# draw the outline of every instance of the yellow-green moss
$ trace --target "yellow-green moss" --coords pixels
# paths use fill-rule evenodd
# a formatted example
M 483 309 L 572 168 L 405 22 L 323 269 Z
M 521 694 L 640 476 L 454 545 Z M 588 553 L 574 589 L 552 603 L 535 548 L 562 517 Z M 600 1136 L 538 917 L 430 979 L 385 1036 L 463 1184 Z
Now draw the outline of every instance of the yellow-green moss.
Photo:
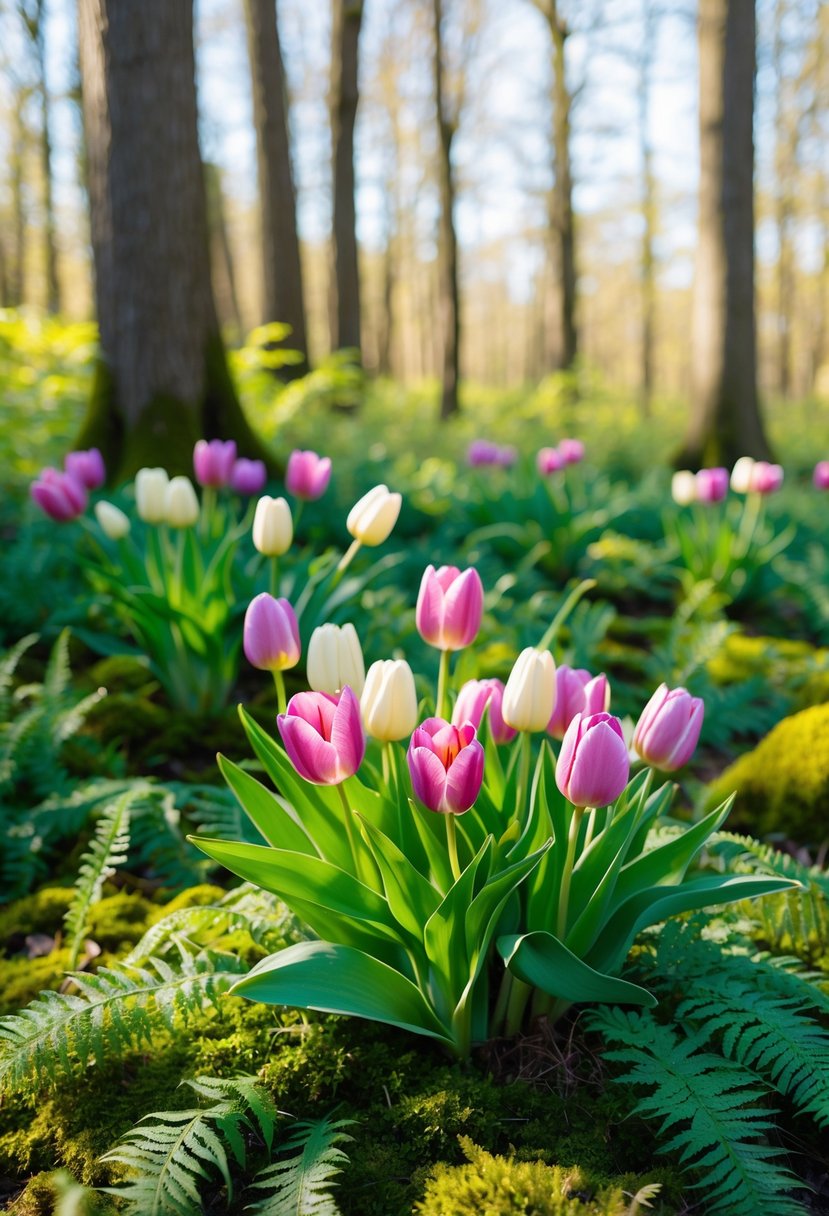
M 712 809 L 733 791 L 738 792 L 734 808 L 729 818 L 729 827 L 741 827 L 758 836 L 779 833 L 802 844 L 817 844 L 829 837 L 829 703 L 812 707 L 782 720 L 755 749 L 739 758 L 709 787 L 708 804 Z
M 55 933 L 60 926 L 73 894 L 73 887 L 50 886 L 15 901 L 0 911 L 0 949 L 11 950 L 22 948 L 25 936 L 35 933 Z
M 708 673 L 715 682 L 723 685 L 743 682 L 753 677 L 762 676 L 771 684 L 792 696 L 794 709 L 806 708 L 829 700 L 829 650 L 816 648 L 806 641 L 733 633 L 727 637 L 718 653 L 707 664 Z
M 16 1012 L 29 1003 L 44 989 L 58 987 L 69 965 L 69 949 L 51 950 L 48 955 L 30 959 L 24 954 L 8 959 L 0 960 L 0 1013 L 5 1014 Z
M 155 909 L 151 918 L 151 923 L 155 922 L 176 911 L 193 907 L 199 907 L 217 903 L 227 894 L 225 889 L 214 884 L 206 883 L 196 885 L 187 889 L 162 906 Z
M 66 1171 L 50 1171 L 38 1174 L 28 1182 L 24 1190 L 7 1209 L 8 1216 L 50 1216 L 57 1211 L 70 1210 L 78 1216 L 106 1216 L 118 1210 L 107 1197 L 88 1191 L 82 1195 L 81 1206 L 76 1206 L 74 1199 L 78 1192 L 76 1183 Z M 56 1205 L 60 1197 L 67 1197 L 72 1194 L 71 1206 L 59 1209 Z
M 89 909 L 87 936 L 107 951 L 126 952 L 141 939 L 155 913 L 155 906 L 137 892 L 119 891 L 103 898 Z

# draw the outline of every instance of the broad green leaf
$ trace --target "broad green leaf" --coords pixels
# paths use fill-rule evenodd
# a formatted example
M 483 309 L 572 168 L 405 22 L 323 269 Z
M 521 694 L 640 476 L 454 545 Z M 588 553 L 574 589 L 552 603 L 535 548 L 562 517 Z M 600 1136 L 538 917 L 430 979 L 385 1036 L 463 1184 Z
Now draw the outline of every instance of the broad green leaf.
M 709 837 L 722 825 L 731 807 L 733 796 L 728 801 L 681 834 L 664 844 L 643 854 L 623 867 L 616 887 L 616 896 L 620 902 L 633 895 L 639 890 L 658 885 L 675 885 L 681 882 L 694 857 L 701 851 Z
M 656 997 L 639 986 L 595 970 L 574 954 L 553 934 L 542 932 L 534 932 L 525 935 L 500 937 L 497 942 L 497 948 L 510 972 L 522 981 L 548 994 L 565 1000 L 637 1005 L 651 1007 L 657 1004 Z
M 362 816 L 358 816 L 380 871 L 386 897 L 391 911 L 399 923 L 421 943 L 427 921 L 441 903 L 441 894 L 409 861 L 393 841 Z
M 316 854 L 315 847 L 289 809 L 284 806 L 276 796 L 251 775 L 223 756 L 218 755 L 218 764 L 220 771 L 248 817 L 262 834 L 267 842 L 274 847 L 309 854 Z
M 467 957 L 465 923 L 467 912 L 474 898 L 477 873 L 493 849 L 493 839 L 489 837 L 449 890 L 426 924 L 423 935 L 423 940 L 427 955 L 437 972 L 445 979 L 446 993 L 453 1009 L 466 984 L 469 972 L 469 961 Z

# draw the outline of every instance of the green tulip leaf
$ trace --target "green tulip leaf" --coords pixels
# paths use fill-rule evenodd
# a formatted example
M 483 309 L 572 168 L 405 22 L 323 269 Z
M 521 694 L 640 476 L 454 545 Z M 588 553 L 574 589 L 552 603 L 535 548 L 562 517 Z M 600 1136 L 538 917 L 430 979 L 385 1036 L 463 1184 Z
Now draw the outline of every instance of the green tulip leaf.
M 497 941 L 497 948 L 509 971 L 520 980 L 552 996 L 570 1001 L 624 1004 L 652 1007 L 657 1004 L 656 998 L 642 987 L 595 970 L 574 954 L 554 935 L 540 931 L 522 935 L 500 937 Z
M 275 847 L 308 854 L 316 854 L 315 846 L 292 813 L 278 798 L 255 778 L 222 755 L 218 755 L 219 769 L 244 811 L 269 844 Z

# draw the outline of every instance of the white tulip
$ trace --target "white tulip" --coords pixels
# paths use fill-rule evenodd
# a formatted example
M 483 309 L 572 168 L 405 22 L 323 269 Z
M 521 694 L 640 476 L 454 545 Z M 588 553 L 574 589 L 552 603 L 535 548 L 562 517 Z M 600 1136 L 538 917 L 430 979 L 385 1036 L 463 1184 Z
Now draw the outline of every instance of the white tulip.
M 176 476 L 170 480 L 166 490 L 165 499 L 165 519 L 169 526 L 176 528 L 186 528 L 195 525 L 199 518 L 199 502 L 194 488 L 191 481 L 185 476 Z
M 732 489 L 737 493 L 746 494 L 752 489 L 752 480 L 755 460 L 748 456 L 742 456 L 736 462 L 731 473 L 730 484 Z
M 105 536 L 112 540 L 120 540 L 128 534 L 131 526 L 129 518 L 123 511 L 108 501 L 102 500 L 96 503 L 94 509 L 96 518 Z
M 550 651 L 528 647 L 519 655 L 507 680 L 502 699 L 502 716 L 506 724 L 516 730 L 527 732 L 545 730 L 552 715 L 556 699 L 555 665 Z
M 144 522 L 155 524 L 163 523 L 166 518 L 166 493 L 169 482 L 168 473 L 162 468 L 152 468 L 146 467 L 139 470 L 135 478 L 135 493 L 137 513 Z
M 398 493 L 391 493 L 386 485 L 378 485 L 361 498 L 352 508 L 347 518 L 346 525 L 350 534 L 364 545 L 377 546 L 383 543 L 389 536 L 398 518 L 402 502 L 402 496 Z
M 681 470 L 673 474 L 671 486 L 672 497 L 677 504 L 681 506 L 689 505 L 695 502 L 697 498 L 697 486 L 695 474 L 688 470 Z
M 359 699 L 362 693 L 365 683 L 365 671 L 364 660 L 357 632 L 353 624 L 347 623 L 341 627 L 331 623 L 318 626 L 313 632 L 308 645 L 306 665 L 307 677 L 310 688 L 315 691 L 338 694 L 347 684 Z
M 381 741 L 399 740 L 411 735 L 418 721 L 418 705 L 413 673 L 406 660 L 381 660 L 372 664 L 367 673 L 361 700 L 361 709 L 365 728 L 368 734 Z
M 290 548 L 293 537 L 293 525 L 291 511 L 287 501 L 281 497 L 275 498 L 264 494 L 257 503 L 252 530 L 252 537 L 255 548 L 263 555 L 273 557 L 282 555 Z

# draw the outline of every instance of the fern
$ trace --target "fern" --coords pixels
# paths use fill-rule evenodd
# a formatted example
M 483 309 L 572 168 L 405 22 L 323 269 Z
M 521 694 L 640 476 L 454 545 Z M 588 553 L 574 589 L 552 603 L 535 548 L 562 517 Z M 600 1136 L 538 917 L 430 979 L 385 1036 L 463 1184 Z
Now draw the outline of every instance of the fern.
M 342 1130 L 355 1121 L 346 1119 L 332 1120 L 327 1117 L 318 1121 L 297 1123 L 292 1134 L 283 1144 L 283 1151 L 291 1155 L 266 1167 L 258 1173 L 250 1189 L 271 1192 L 267 1197 L 258 1200 L 245 1209 L 258 1216 L 340 1216 L 339 1209 L 330 1193 L 331 1186 L 348 1158 L 339 1145 L 354 1138 Z
M 774 1211 L 776 1216 L 802 1216 L 803 1208 L 789 1193 L 802 1184 L 779 1162 L 784 1150 L 768 1145 L 767 1136 L 775 1131 L 774 1112 L 767 1106 L 765 1088 L 748 1068 L 704 1050 L 701 1035 L 681 1036 L 670 1027 L 658 1024 L 650 1014 L 628 1012 L 616 1007 L 603 1007 L 589 1016 L 589 1028 L 600 1032 L 607 1041 L 621 1045 L 604 1053 L 606 1058 L 632 1067 L 617 1079 L 621 1083 L 645 1087 L 653 1091 L 638 1101 L 635 1112 L 658 1123 L 661 1134 L 672 1132 L 671 1138 L 659 1145 L 658 1152 L 677 1152 L 682 1166 L 704 1176 L 690 1185 L 704 1194 L 706 1211 L 719 1216 L 755 1216 L 756 1212 Z

